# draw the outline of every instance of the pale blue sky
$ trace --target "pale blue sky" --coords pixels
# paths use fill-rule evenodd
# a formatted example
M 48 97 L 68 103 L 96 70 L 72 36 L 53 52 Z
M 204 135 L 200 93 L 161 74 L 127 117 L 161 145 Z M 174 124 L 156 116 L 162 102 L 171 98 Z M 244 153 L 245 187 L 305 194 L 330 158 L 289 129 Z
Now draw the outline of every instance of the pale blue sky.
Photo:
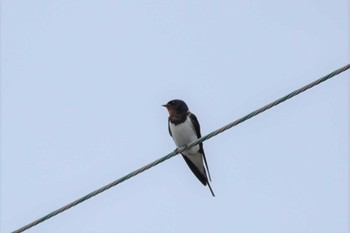
M 172 151 L 175 147 L 167 128 L 167 112 L 161 105 L 174 98 L 184 99 L 201 124 L 202 134 L 206 134 L 344 65 L 349 63 L 349 4 L 347 0 L 323 1 L 109 1 L 64 0 L 60 1 L 29 1 L 1 0 L 1 232 L 10 232 Z M 44 233 L 117 232 L 301 232 L 349 232 L 349 70 L 331 80 L 204 143 L 216 198 L 212 197 L 208 189 L 197 180 L 179 155 L 27 231 Z

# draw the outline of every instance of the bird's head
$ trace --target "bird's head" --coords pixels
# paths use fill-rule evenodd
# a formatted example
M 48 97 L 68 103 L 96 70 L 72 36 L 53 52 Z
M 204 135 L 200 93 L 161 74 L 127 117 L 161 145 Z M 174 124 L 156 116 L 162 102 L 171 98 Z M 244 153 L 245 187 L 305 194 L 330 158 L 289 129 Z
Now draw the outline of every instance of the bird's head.
M 166 104 L 162 105 L 162 106 L 167 108 L 168 111 L 170 116 L 173 117 L 179 114 L 183 113 L 187 113 L 189 110 L 187 105 L 184 101 L 177 99 L 175 99 L 170 101 Z

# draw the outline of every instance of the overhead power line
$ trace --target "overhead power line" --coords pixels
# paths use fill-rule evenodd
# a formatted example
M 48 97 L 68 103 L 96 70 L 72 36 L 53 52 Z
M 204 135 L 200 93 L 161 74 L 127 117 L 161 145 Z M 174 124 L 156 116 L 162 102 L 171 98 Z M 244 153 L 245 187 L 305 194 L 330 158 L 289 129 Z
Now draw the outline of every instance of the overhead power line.
M 135 176 L 149 169 L 192 147 L 217 135 L 247 120 L 277 105 L 307 90 L 337 75 L 345 71 L 350 68 L 350 64 L 345 65 L 345 66 L 338 69 L 327 75 L 304 86 L 256 110 L 228 124 L 221 128 L 214 131 L 183 147 L 179 148 L 155 161 L 144 166 L 100 188 L 70 203 L 40 218 L 12 232 L 15 233 L 19 233 L 24 231 L 55 216 L 70 208 L 79 204 L 127 180 L 134 176 Z

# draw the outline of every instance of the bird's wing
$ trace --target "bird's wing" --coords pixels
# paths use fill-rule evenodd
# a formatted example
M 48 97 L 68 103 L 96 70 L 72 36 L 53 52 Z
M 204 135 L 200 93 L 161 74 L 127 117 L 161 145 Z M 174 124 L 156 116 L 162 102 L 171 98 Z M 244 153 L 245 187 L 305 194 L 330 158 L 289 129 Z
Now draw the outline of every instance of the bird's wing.
M 189 167 L 190 167 L 191 170 L 195 175 L 201 182 L 202 184 L 206 186 L 207 182 L 208 183 L 206 175 L 205 177 L 205 173 L 203 174 L 193 162 L 183 154 L 182 154 L 184 159 Z
M 196 165 L 187 157 L 183 154 L 182 154 L 184 159 L 191 170 L 204 186 L 206 186 L 208 183 L 208 186 L 213 196 L 215 197 L 215 195 L 213 191 L 205 173 L 205 170 L 203 174 Z
M 200 126 L 199 122 L 197 118 L 193 113 L 189 113 L 189 116 L 194 127 L 195 132 L 198 138 L 201 138 Z M 208 173 L 209 179 L 211 182 L 211 178 L 207 162 L 202 143 L 199 144 L 200 148 L 199 152 L 202 153 L 206 168 L 206 169 Z
M 171 137 L 172 137 L 172 135 L 170 127 L 170 119 L 168 119 L 168 130 Z
M 189 113 L 189 116 L 194 127 L 195 132 L 198 138 L 202 137 L 201 136 L 200 127 L 200 125 L 197 118 L 193 113 Z

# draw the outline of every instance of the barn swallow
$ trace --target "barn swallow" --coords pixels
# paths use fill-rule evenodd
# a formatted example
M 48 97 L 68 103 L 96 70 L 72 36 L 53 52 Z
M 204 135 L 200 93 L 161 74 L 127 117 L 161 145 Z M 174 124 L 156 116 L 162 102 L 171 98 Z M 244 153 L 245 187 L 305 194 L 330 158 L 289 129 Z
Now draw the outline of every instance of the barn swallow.
M 190 112 L 188 107 L 186 103 L 182 100 L 174 99 L 163 105 L 162 106 L 166 107 L 169 113 L 168 122 L 168 128 L 170 136 L 172 137 L 177 147 L 182 147 L 200 138 L 201 137 L 200 126 L 196 116 Z M 191 170 L 204 186 L 208 185 L 209 188 L 213 196 L 215 197 L 214 193 L 209 183 L 209 179 L 211 181 L 209 170 L 202 143 L 199 144 L 189 149 L 182 152 L 182 156 Z

